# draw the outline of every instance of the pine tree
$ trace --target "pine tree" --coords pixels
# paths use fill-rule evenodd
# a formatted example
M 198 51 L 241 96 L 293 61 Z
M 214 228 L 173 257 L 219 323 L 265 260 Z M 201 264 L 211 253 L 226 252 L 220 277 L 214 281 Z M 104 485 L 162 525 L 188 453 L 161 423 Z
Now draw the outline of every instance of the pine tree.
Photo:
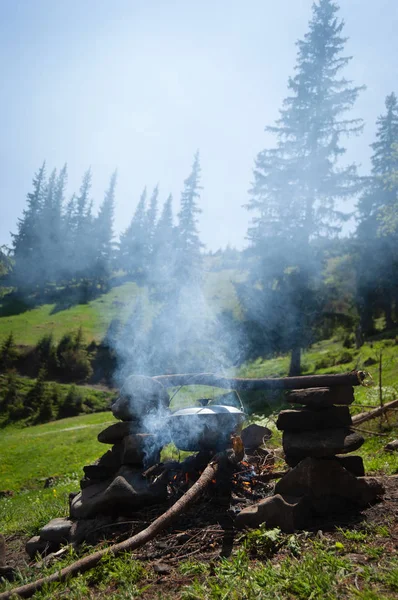
M 91 169 L 88 169 L 83 176 L 82 182 L 79 193 L 75 200 L 74 230 L 73 253 L 73 267 L 76 278 L 86 280 L 90 277 L 92 268 L 94 262 L 93 233 L 92 200 L 90 196 L 92 181 Z
M 153 239 L 152 266 L 149 275 L 149 282 L 153 287 L 156 295 L 163 297 L 170 294 L 175 285 L 176 253 L 176 229 L 173 224 L 172 195 L 170 194 L 163 206 L 161 214 L 157 223 Z
M 273 319 L 283 327 L 277 330 L 279 342 L 288 343 L 292 353 L 290 374 L 299 374 L 301 348 L 306 344 L 314 322 L 319 313 L 319 295 L 317 278 L 320 266 L 314 259 L 310 241 L 318 236 L 330 235 L 338 231 L 344 215 L 335 209 L 335 200 L 347 198 L 357 192 L 359 188 L 355 165 L 339 166 L 338 159 L 346 152 L 340 143 L 341 136 L 360 133 L 363 121 L 356 119 L 347 119 L 345 114 L 354 104 L 362 88 L 353 85 L 339 74 L 351 59 L 342 55 L 346 39 L 342 35 L 344 23 L 337 18 L 338 6 L 331 0 L 320 0 L 312 6 L 313 15 L 303 40 L 299 41 L 295 76 L 287 81 L 290 94 L 285 100 L 276 125 L 266 129 L 277 137 L 275 148 L 260 152 L 256 159 L 251 197 L 247 207 L 256 213 L 248 232 L 252 254 L 257 257 L 256 269 L 252 269 L 251 281 L 254 286 L 263 290 L 264 298 L 270 304 L 270 313 L 262 302 L 263 323 L 269 324 Z
M 149 206 L 147 213 L 147 224 L 146 224 L 148 240 L 149 250 L 149 256 L 152 252 L 153 248 L 153 239 L 155 234 L 157 218 L 158 210 L 158 201 L 159 189 L 157 184 L 153 191 L 150 199 Z
M 39 223 L 39 233 L 40 237 L 39 246 L 39 259 L 37 267 L 38 277 L 38 282 L 42 288 L 48 282 L 52 280 L 52 270 L 51 268 L 52 258 L 57 251 L 57 249 L 54 245 L 53 229 L 54 207 L 54 199 L 57 174 L 56 169 L 53 169 L 48 180 L 45 190 L 42 209 L 40 214 Z M 61 218 L 61 213 L 58 217 Z
M 27 207 L 24 209 L 22 218 L 18 220 L 17 226 L 18 230 L 17 234 L 12 234 L 14 255 L 13 284 L 23 291 L 29 291 L 37 285 L 38 281 L 38 266 L 40 263 L 40 218 L 43 205 L 45 188 L 45 162 L 33 178 L 33 191 L 27 195 Z
M 130 224 L 125 231 L 120 237 L 119 252 L 119 264 L 122 269 L 126 271 L 129 276 L 141 279 L 145 279 L 146 273 L 146 262 L 148 243 L 148 237 L 146 227 L 147 223 L 146 204 L 147 191 L 145 186 L 135 212 Z
M 203 246 L 199 238 L 197 226 L 197 215 L 202 212 L 198 205 L 198 200 L 200 197 L 200 170 L 199 152 L 196 152 L 191 172 L 189 176 L 184 182 L 184 188 L 181 195 L 181 204 L 178 216 L 176 258 L 176 275 L 180 282 L 189 283 L 187 282 L 197 280 L 200 275 L 201 265 L 201 249 Z
M 386 113 L 377 119 L 376 141 L 370 146 L 373 150 L 371 175 L 367 181 L 366 189 L 358 204 L 359 220 L 357 231 L 358 248 L 357 259 L 357 298 L 362 330 L 365 335 L 373 332 L 373 319 L 378 308 L 384 310 L 387 328 L 393 327 L 393 307 L 398 305 L 397 263 L 398 259 L 397 245 L 398 239 L 397 231 L 394 225 L 394 215 L 398 205 L 398 180 L 394 175 L 398 170 L 398 103 L 396 95 L 392 93 L 385 99 Z
M 115 192 L 117 177 L 116 171 L 111 175 L 110 183 L 97 217 L 94 223 L 94 240 L 96 256 L 95 267 L 95 276 L 104 285 L 111 273 L 113 258 L 113 223 L 115 199 Z

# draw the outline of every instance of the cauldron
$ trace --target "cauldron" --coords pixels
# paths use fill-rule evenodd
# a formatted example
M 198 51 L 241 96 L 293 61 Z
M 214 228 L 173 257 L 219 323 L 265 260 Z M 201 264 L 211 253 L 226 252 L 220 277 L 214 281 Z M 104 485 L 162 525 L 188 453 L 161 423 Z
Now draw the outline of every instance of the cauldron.
M 213 405 L 208 406 L 184 408 L 176 411 L 168 419 L 168 423 L 170 430 L 172 440 L 178 449 L 188 451 L 215 450 L 220 450 L 224 449 L 230 445 L 231 433 L 240 433 L 245 417 L 245 413 L 241 410 L 233 406 Z

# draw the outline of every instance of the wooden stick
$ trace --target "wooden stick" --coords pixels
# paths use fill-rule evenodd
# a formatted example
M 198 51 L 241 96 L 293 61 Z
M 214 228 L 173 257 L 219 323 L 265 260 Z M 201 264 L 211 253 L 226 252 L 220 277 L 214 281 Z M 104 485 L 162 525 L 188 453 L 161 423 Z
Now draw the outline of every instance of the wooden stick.
M 352 416 L 352 422 L 354 426 L 358 425 L 362 423 L 380 416 L 389 410 L 398 407 L 398 399 L 388 403 L 383 405 L 383 406 L 367 412 L 360 413 L 356 415 Z
M 166 387 L 173 387 L 191 385 L 204 385 L 240 391 L 271 390 L 278 389 L 299 389 L 321 387 L 344 386 L 353 386 L 360 385 L 365 378 L 366 374 L 361 371 L 353 371 L 348 373 L 325 375 L 314 375 L 294 377 L 274 378 L 229 378 L 210 373 L 190 374 L 160 375 L 152 378 L 161 383 Z
M 225 464 L 225 461 L 239 462 L 244 456 L 238 456 L 228 450 L 215 456 L 203 472 L 200 477 L 184 495 L 169 509 L 146 528 L 137 534 L 121 542 L 82 558 L 62 569 L 48 576 L 6 592 L 0 593 L 0 600 L 9 600 L 17 596 L 25 598 L 32 596 L 35 592 L 41 589 L 44 585 L 59 581 L 63 581 L 68 578 L 84 572 L 93 568 L 100 562 L 102 558 L 109 555 L 114 556 L 126 551 L 130 551 L 142 546 L 151 540 L 159 533 L 169 526 L 171 522 L 191 505 L 204 491 L 217 474 L 220 465 Z

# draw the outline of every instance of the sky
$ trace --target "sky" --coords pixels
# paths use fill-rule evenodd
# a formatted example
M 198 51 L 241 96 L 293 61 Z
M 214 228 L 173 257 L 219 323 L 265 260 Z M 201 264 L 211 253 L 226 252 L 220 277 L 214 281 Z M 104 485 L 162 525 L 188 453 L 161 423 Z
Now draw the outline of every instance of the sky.
M 25 205 L 33 174 L 45 159 L 50 170 L 67 162 L 69 174 L 68 196 L 78 189 L 83 172 L 91 165 L 93 176 L 93 197 L 98 208 L 113 169 L 118 168 L 115 220 L 115 233 L 123 231 L 130 222 L 143 187 L 159 185 L 161 203 L 172 192 L 176 214 L 183 182 L 190 172 L 195 150 L 200 150 L 202 173 L 200 235 L 209 251 L 228 245 L 243 247 L 250 214 L 245 211 L 255 155 L 273 142 L 263 128 L 274 123 L 287 91 L 287 80 L 294 70 L 297 39 L 304 37 L 311 14 L 311 0 L 51 0 L 0 0 L 0 66 L 3 84 L 0 99 L 0 244 L 7 244 Z M 345 73 L 357 85 L 367 84 L 352 114 L 365 119 L 365 133 L 347 141 L 347 160 L 356 161 L 362 174 L 367 172 L 377 116 L 383 112 L 385 95 L 398 90 L 398 4 L 397 0 L 340 0 L 340 16 L 345 20 L 346 54 L 354 56 Z

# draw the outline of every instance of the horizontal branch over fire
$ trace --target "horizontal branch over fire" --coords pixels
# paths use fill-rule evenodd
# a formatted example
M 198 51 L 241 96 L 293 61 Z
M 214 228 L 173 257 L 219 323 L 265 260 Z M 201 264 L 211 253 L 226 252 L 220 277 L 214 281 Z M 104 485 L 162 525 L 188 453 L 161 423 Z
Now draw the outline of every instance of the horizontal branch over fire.
M 362 371 L 352 371 L 347 373 L 327 375 L 314 375 L 294 377 L 272 378 L 229 378 L 210 373 L 190 374 L 160 375 L 152 378 L 161 383 L 166 387 L 170 387 L 192 385 L 204 385 L 240 391 L 271 390 L 278 389 L 299 389 L 321 387 L 344 386 L 353 386 L 360 385 L 367 375 Z

